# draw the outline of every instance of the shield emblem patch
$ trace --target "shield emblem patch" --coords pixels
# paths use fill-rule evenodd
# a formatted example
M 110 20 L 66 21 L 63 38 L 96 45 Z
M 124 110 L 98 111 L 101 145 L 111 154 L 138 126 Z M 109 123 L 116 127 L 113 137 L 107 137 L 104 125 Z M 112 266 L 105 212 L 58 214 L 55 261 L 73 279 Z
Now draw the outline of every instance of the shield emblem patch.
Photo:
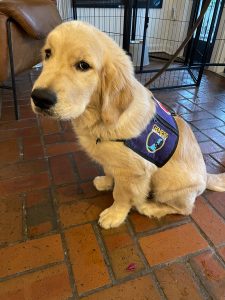
M 154 153 L 161 149 L 164 145 L 166 140 L 168 137 L 168 133 L 161 129 L 159 126 L 155 125 L 154 125 L 151 131 L 148 135 L 146 141 L 146 150 L 151 153 Z

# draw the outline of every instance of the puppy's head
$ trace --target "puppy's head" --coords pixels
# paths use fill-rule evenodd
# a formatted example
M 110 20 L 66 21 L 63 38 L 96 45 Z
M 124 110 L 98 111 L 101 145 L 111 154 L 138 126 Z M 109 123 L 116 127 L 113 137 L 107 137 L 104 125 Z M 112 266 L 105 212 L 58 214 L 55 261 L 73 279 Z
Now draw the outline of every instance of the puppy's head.
M 55 28 L 49 35 L 42 51 L 43 59 L 43 69 L 33 88 L 31 96 L 31 104 L 34 112 L 66 120 L 76 118 L 82 114 L 91 102 L 97 107 L 101 114 L 104 122 L 109 123 L 115 122 L 127 105 L 125 100 L 128 92 L 130 87 L 133 75 L 133 69 L 130 60 L 119 46 L 106 35 L 94 27 L 82 22 L 74 21 L 72 22 L 64 23 Z

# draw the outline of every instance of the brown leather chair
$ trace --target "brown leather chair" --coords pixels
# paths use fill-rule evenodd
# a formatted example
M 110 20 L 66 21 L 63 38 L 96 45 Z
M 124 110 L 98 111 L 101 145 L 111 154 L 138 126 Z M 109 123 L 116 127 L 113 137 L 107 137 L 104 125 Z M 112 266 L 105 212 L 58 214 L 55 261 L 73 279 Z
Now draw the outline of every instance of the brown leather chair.
M 16 94 L 15 77 L 18 74 L 26 70 L 30 69 L 41 61 L 40 50 L 48 33 L 56 26 L 62 22 L 56 6 L 56 0 L 1 0 L 0 3 L 0 76 L 1 88 L 5 88 L 12 89 L 14 101 L 16 119 L 18 119 L 18 111 Z M 12 83 L 9 87 L 3 83 L 10 78 Z

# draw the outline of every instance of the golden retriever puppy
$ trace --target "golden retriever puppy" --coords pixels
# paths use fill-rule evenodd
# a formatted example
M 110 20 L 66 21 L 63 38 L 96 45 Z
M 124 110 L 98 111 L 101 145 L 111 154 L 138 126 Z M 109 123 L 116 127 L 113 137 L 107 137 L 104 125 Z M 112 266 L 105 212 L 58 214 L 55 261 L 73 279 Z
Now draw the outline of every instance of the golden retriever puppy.
M 90 157 L 103 166 L 105 175 L 94 179 L 94 184 L 98 191 L 113 190 L 114 204 L 100 214 L 99 224 L 104 228 L 116 227 L 123 223 L 132 207 L 136 208 L 140 213 L 150 217 L 159 218 L 167 214 L 180 214 L 187 215 L 192 212 L 196 196 L 200 195 L 206 188 L 218 191 L 225 191 L 225 174 L 215 175 L 207 174 L 202 154 L 193 133 L 188 125 L 179 116 L 175 117 L 179 133 L 179 140 L 175 151 L 169 161 L 162 167 L 158 167 L 125 145 L 124 140 L 128 140 L 139 136 L 145 129 L 150 120 L 154 118 L 156 110 L 156 103 L 151 92 L 145 88 L 135 78 L 132 64 L 130 59 L 125 53 L 114 41 L 94 27 L 85 23 L 77 21 L 72 21 L 58 26 L 50 33 L 43 49 L 43 70 L 34 85 L 31 97 L 31 104 L 34 112 L 63 120 L 71 120 L 75 131 L 79 139 L 80 144 Z M 150 192 L 154 194 L 154 201 L 147 200 Z

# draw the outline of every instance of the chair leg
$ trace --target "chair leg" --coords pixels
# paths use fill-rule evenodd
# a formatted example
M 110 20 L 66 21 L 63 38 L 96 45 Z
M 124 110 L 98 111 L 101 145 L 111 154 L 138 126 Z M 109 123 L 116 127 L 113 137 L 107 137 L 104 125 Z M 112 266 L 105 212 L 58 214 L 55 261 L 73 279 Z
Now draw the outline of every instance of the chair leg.
M 12 46 L 11 31 L 11 22 L 9 18 L 7 21 L 7 38 L 9 53 L 10 66 L 11 76 L 12 89 L 13 93 L 14 104 L 14 108 L 16 120 L 18 120 L 19 116 L 18 115 L 18 105 L 17 100 L 16 87 L 15 76 L 14 67 L 13 50 Z

